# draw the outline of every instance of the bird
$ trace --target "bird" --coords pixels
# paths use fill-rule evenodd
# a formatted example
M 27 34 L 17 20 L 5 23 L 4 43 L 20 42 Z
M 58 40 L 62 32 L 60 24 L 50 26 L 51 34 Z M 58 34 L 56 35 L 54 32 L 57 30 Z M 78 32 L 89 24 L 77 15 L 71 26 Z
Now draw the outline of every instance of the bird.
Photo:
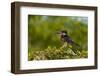
M 72 46 L 72 51 L 73 49 L 74 53 L 77 53 L 78 55 L 77 50 L 81 50 L 80 47 L 80 45 L 75 42 L 74 43 L 74 39 L 73 41 L 70 36 L 69 36 L 67 31 L 66 30 L 62 30 L 62 31 L 56 33 L 60 35 L 61 41 L 66 42 L 67 42 L 67 44 Z

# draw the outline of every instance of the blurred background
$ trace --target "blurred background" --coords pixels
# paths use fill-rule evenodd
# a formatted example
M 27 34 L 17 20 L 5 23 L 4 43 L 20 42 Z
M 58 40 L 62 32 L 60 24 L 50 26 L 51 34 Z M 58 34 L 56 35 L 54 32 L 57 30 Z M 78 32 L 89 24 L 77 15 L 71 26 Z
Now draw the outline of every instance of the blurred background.
M 37 15 L 28 15 L 28 59 L 31 60 L 35 60 L 33 59 L 37 60 L 46 59 L 44 58 L 35 58 L 36 54 L 37 56 L 41 55 L 43 54 L 43 57 L 44 55 L 43 53 L 45 53 L 45 52 L 42 52 L 48 49 L 49 54 L 50 54 L 54 54 L 49 52 L 54 51 L 52 52 L 56 51 L 53 49 L 57 49 L 57 50 L 63 45 L 61 41 L 59 36 L 56 34 L 58 31 L 65 30 L 67 31 L 69 35 L 72 39 L 74 41 L 81 46 L 84 52 L 86 52 L 83 54 L 86 54 L 85 57 L 87 57 L 87 49 L 89 48 L 87 48 L 88 40 L 87 42 L 88 37 L 87 39 L 88 35 L 87 37 L 88 31 L 88 19 L 87 17 L 71 16 L 53 16 Z M 61 56 L 56 58 L 54 55 L 53 55 L 55 58 L 52 59 L 60 59 L 61 57 Z M 79 58 L 81 58 L 80 56 Z M 47 59 L 49 59 L 48 57 Z

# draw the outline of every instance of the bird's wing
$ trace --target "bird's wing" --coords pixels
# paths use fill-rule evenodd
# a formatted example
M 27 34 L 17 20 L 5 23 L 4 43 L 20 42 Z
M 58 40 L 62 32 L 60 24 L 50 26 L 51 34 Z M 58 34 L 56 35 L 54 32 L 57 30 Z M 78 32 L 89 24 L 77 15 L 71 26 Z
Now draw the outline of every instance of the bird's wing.
M 80 46 L 72 40 L 69 36 L 65 36 L 65 40 L 70 44 L 73 45 L 75 45 Z

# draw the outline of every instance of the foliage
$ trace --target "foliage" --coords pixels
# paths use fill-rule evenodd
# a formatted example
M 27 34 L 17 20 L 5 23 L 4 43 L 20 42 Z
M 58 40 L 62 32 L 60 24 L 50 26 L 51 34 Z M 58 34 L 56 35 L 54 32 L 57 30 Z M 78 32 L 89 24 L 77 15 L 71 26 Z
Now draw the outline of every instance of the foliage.
M 35 60 L 56 59 L 70 59 L 79 58 L 83 58 L 87 57 L 87 43 L 88 45 L 87 36 L 87 31 L 88 27 L 87 23 L 88 25 L 87 17 L 82 17 L 66 16 L 51 16 L 35 15 L 29 15 L 28 18 L 28 59 L 31 60 Z M 73 48 L 68 47 L 64 48 L 61 49 L 61 48 L 64 44 L 61 42 L 60 37 L 55 33 L 62 30 L 67 30 L 69 35 L 72 39 L 74 41 L 81 46 L 82 50 L 80 53 L 80 49 L 78 52 L 83 55 L 81 56 L 82 55 L 77 56 L 79 55 L 72 55 L 75 54 L 71 52 L 75 51 L 71 49 Z M 71 53 L 69 53 L 70 51 Z
M 73 51 L 70 46 L 68 48 L 67 44 L 62 45 L 61 47 L 57 48 L 55 47 L 53 48 L 49 46 L 45 49 L 40 51 L 33 51 L 29 52 L 29 56 L 28 54 L 29 58 L 28 56 L 30 62 L 30 60 L 47 60 L 60 59 L 74 59 L 83 58 L 87 58 L 87 51 L 81 50 L 81 53 L 78 49 L 77 52 L 80 54 L 74 53 L 74 49 Z

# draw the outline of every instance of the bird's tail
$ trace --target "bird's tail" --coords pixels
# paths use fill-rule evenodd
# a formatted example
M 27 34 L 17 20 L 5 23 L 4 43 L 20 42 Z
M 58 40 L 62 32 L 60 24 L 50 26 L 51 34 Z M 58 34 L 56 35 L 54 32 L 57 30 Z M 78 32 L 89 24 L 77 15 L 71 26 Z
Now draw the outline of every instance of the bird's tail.
M 82 52 L 82 47 L 78 44 L 75 43 L 71 46 L 73 46 L 72 49 L 75 54 L 80 55 L 80 52 Z

